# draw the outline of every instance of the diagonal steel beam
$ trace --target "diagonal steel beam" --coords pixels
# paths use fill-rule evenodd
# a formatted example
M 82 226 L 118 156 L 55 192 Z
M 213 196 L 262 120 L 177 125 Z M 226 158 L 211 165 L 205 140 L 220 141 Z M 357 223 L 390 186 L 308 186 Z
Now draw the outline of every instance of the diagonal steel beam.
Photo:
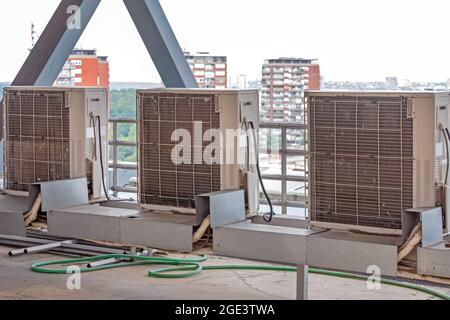
M 101 0 L 62 0 L 60 4 L 21 69 L 12 83 L 13 86 L 52 86 L 61 70 L 97 8 Z M 79 24 L 72 28 L 68 28 L 67 22 L 73 13 L 71 9 L 75 6 L 79 7 L 80 17 Z
M 11 85 L 14 86 L 52 86 L 61 70 L 97 8 L 101 0 L 62 0 L 42 34 Z M 75 27 L 68 28 L 68 20 L 74 12 L 72 10 L 79 7 L 79 20 L 75 21 Z M 0 103 L 0 128 L 3 128 L 3 100 Z M 3 139 L 3 130 L 0 130 L 0 140 Z
M 158 0 L 124 0 L 124 3 L 127 8 L 156 67 L 166 87 L 171 88 L 197 88 L 198 86 L 196 81 L 167 18 Z
M 12 86 L 52 86 L 74 47 L 77 43 L 101 1 L 102 0 L 62 0 L 41 36 L 12 83 Z M 194 88 L 198 87 L 195 79 L 170 25 L 158 0 L 123 0 L 156 66 L 165 85 L 170 88 Z M 70 9 L 78 7 L 80 13 L 78 27 L 68 28 L 68 20 L 73 13 Z M 0 117 L 0 128 L 3 128 L 3 117 Z M 0 110 L 3 115 L 3 103 L 0 103 Z M 3 138 L 3 130 L 0 130 L 0 139 Z

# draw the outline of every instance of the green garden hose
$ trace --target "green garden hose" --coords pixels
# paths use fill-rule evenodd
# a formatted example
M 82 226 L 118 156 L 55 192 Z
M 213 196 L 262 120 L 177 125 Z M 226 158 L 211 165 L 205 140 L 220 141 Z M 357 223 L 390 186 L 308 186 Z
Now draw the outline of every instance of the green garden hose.
M 36 263 L 32 265 L 33 272 L 52 274 L 67 274 L 67 269 L 47 269 L 42 267 L 51 266 L 56 266 L 84 264 L 111 259 L 117 259 L 123 261 L 119 263 L 89 268 L 85 267 L 80 269 L 80 273 L 92 272 L 102 270 L 132 266 L 145 265 L 164 265 L 172 267 L 149 271 L 148 276 L 156 278 L 177 279 L 191 277 L 199 274 L 205 270 L 240 270 L 263 271 L 297 272 L 297 267 L 281 266 L 245 265 L 228 265 L 204 266 L 200 263 L 207 261 L 207 256 L 203 256 L 195 259 L 182 259 L 162 257 L 153 257 L 139 256 L 120 254 L 113 254 L 86 258 L 63 260 L 58 260 Z M 450 300 L 450 296 L 428 288 L 416 285 L 388 279 L 380 279 L 381 283 L 413 290 L 429 294 L 435 297 L 445 300 Z M 310 268 L 309 273 L 352 279 L 367 281 L 368 277 L 363 275 L 359 275 L 350 273 Z

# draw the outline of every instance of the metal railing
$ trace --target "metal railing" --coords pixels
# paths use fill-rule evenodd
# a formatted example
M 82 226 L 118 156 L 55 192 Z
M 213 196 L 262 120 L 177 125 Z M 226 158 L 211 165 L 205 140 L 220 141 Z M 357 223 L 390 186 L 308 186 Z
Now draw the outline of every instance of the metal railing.
M 305 216 L 308 203 L 308 156 L 306 140 L 307 134 L 306 125 L 293 123 L 269 123 L 265 122 L 260 124 L 260 137 L 261 141 L 266 136 L 271 138 L 276 137 L 280 141 L 279 145 L 272 149 L 269 145 L 265 152 L 262 144 L 260 152 L 261 166 L 264 167 L 264 157 L 278 159 L 280 166 L 279 173 L 273 174 L 268 170 L 269 174 L 265 174 L 262 168 L 262 176 L 264 181 L 275 182 L 281 185 L 278 195 L 275 187 L 271 192 L 270 187 L 265 186 L 271 196 L 271 200 L 274 206 L 279 207 L 279 213 L 286 214 L 303 214 L 298 212 L 294 213 L 291 211 L 296 211 L 295 208 L 301 208 Z M 266 200 L 262 197 L 261 204 L 267 204 Z M 292 140 L 288 139 L 290 136 Z
M 119 161 L 118 156 L 118 152 L 119 148 L 124 147 L 135 148 L 137 153 L 137 142 L 123 141 L 119 139 L 118 129 L 120 124 L 126 124 L 137 125 L 137 120 L 130 118 L 118 118 L 109 120 L 110 128 L 110 132 L 112 132 L 112 135 L 110 135 L 109 144 L 110 149 L 109 158 L 109 167 L 112 171 L 112 178 L 110 182 L 111 189 L 114 193 L 114 196 L 116 196 L 120 193 L 137 193 L 137 188 L 129 186 L 127 183 L 119 183 L 119 170 L 128 170 L 137 171 L 137 162 L 129 162 Z
M 305 143 L 306 135 L 306 126 L 302 124 L 288 123 L 260 123 L 260 135 L 261 141 L 269 141 L 263 137 L 274 137 L 280 142 L 278 146 L 266 148 L 263 144 L 260 152 L 263 179 L 268 184 L 272 183 L 275 185 L 265 185 L 272 199 L 273 205 L 278 208 L 279 213 L 285 214 L 289 214 L 291 208 L 296 208 L 303 209 L 307 208 L 307 198 L 308 194 L 307 183 L 307 148 Z M 111 188 L 115 196 L 121 193 L 136 193 L 137 189 L 128 185 L 119 179 L 119 171 L 124 170 L 137 171 L 137 163 L 120 161 L 118 157 L 120 148 L 126 147 L 137 148 L 137 143 L 128 141 L 120 141 L 118 129 L 121 124 L 126 124 L 137 125 L 136 119 L 119 118 L 121 119 L 110 119 L 110 128 L 111 132 L 109 141 L 110 151 L 109 167 L 112 172 L 112 178 L 110 182 Z M 279 172 L 271 174 L 270 170 L 277 169 L 279 165 Z M 261 204 L 268 204 L 262 194 Z M 277 165 L 273 166 L 270 161 L 276 161 Z M 263 169 L 265 165 L 267 170 Z

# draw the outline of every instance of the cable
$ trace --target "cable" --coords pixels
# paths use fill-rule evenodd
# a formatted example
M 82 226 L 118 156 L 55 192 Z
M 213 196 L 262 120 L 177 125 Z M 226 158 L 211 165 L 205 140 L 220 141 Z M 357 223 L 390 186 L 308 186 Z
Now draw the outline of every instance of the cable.
M 261 186 L 261 188 L 268 203 L 270 209 L 270 213 L 264 213 L 263 218 L 265 222 L 270 223 L 271 223 L 275 214 L 274 212 L 273 205 L 269 196 L 266 190 L 263 180 L 260 168 L 259 158 L 257 146 L 257 142 L 256 135 L 257 133 L 255 128 L 253 122 L 249 122 L 249 124 L 253 132 L 253 141 L 255 150 L 255 154 L 256 166 L 258 176 Z
M 103 191 L 104 191 L 106 199 L 109 201 L 123 202 L 128 201 L 136 202 L 133 198 L 128 199 L 111 199 L 109 196 L 105 180 L 105 171 L 103 159 L 104 156 L 103 153 L 102 137 L 101 132 L 101 117 L 96 115 L 98 127 L 98 132 L 99 152 L 100 160 L 101 174 Z
M 81 273 L 93 272 L 103 270 L 132 266 L 153 265 L 164 265 L 172 267 L 149 271 L 148 276 L 153 278 L 176 279 L 186 278 L 198 275 L 207 270 L 239 270 L 262 271 L 293 272 L 297 272 L 297 267 L 281 266 L 243 265 L 227 265 L 203 266 L 201 263 L 206 261 L 208 257 L 204 256 L 194 259 L 185 259 L 139 256 L 120 254 L 113 254 L 94 257 L 65 260 L 55 260 L 33 264 L 31 268 L 33 272 L 48 274 L 67 274 L 67 269 L 47 269 L 42 267 L 49 266 L 57 266 L 81 264 L 86 264 L 93 262 L 112 259 L 127 260 L 131 260 L 135 262 L 120 263 L 89 268 L 80 268 Z M 444 300 L 450 300 L 450 296 L 428 288 L 395 280 L 381 279 L 381 283 L 422 292 Z M 360 275 L 344 272 L 332 271 L 310 268 L 308 273 L 351 279 L 367 281 L 369 276 Z
M 96 162 L 97 160 L 97 151 L 96 153 L 97 147 L 97 138 L 95 134 L 96 122 L 95 117 L 91 116 L 90 119 L 90 124 L 94 130 L 94 137 L 93 135 L 94 143 L 94 148 L 95 152 L 93 158 Z
M 101 125 L 101 118 L 100 116 L 96 116 L 97 120 L 98 131 L 99 149 L 100 162 L 102 181 L 103 190 L 108 201 L 111 201 L 108 192 L 106 185 L 105 178 L 105 171 L 103 159 L 103 146 L 102 142 Z
M 448 176 L 450 169 L 450 152 L 449 147 L 450 133 L 448 129 L 446 128 L 447 129 L 442 129 L 442 130 L 444 137 L 446 149 L 446 163 L 447 161 L 446 165 L 445 184 L 447 187 L 448 183 Z

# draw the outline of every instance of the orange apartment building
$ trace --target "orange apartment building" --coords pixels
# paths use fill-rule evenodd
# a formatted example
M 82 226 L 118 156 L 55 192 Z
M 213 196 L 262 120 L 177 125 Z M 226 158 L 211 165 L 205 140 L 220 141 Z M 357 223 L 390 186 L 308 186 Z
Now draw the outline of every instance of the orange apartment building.
M 56 86 L 71 86 L 94 87 L 109 87 L 110 83 L 109 76 L 109 66 L 108 57 L 104 56 L 97 56 L 97 53 L 95 49 L 74 49 L 60 73 L 55 83 Z

